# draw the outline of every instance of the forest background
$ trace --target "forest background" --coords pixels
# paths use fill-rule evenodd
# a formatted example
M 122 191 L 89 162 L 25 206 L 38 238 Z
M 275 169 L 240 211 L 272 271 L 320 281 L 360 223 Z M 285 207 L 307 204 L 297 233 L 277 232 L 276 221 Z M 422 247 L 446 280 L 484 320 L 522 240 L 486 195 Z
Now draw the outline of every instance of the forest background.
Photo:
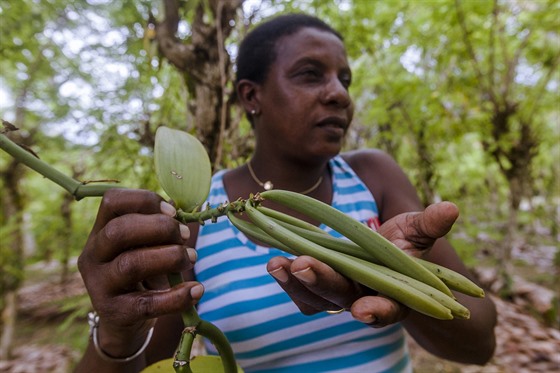
M 160 1 L 60 0 L 0 0 L 0 118 L 20 129 L 7 135 L 15 141 L 33 150 L 39 157 L 70 176 L 83 181 L 116 180 L 123 186 L 161 191 L 154 176 L 152 157 L 155 129 L 162 125 L 183 129 L 196 135 L 205 144 L 216 170 L 241 164 L 249 158 L 253 145 L 250 126 L 235 103 L 232 84 L 237 44 L 252 26 L 270 15 L 297 10 L 319 16 L 343 33 L 353 73 L 351 92 L 357 109 L 345 148 L 381 148 L 396 158 L 417 187 L 424 204 L 449 199 L 460 206 L 461 216 L 449 237 L 470 269 L 491 268 L 495 274 L 494 293 L 511 301 L 517 276 L 557 293 L 559 268 L 560 164 L 560 74 L 560 2 L 552 0 L 432 0 L 428 1 L 322 0 L 164 0 Z M 57 311 L 46 320 L 27 320 L 18 295 L 26 285 L 52 281 L 62 285 L 77 281 L 75 263 L 95 218 L 99 199 L 89 198 L 76 202 L 66 192 L 0 151 L 0 302 L 1 318 L 0 360 L 8 359 L 18 345 L 27 344 L 38 328 L 47 330 L 41 343 L 52 343 L 53 334 L 67 336 L 66 344 L 79 353 L 88 341 L 83 317 L 91 307 L 83 292 L 48 305 Z M 548 326 L 558 328 L 558 298 L 549 311 L 536 316 Z

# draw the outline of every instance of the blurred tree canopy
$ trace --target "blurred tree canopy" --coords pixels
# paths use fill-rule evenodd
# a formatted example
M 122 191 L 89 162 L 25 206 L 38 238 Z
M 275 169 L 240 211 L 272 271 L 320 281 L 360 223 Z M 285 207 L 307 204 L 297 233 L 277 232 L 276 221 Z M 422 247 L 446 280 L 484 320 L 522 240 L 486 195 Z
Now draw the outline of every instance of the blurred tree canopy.
M 506 248 L 497 257 L 506 259 L 520 224 L 518 211 L 528 210 L 532 220 L 547 228 L 551 235 L 557 234 L 560 193 L 557 181 L 560 173 L 559 124 L 560 2 L 553 0 L 504 0 L 482 1 L 450 0 L 413 1 L 327 0 L 188 0 L 137 1 L 83 0 L 66 1 L 0 0 L 0 117 L 21 128 L 10 135 L 59 169 L 82 180 L 115 179 L 129 187 L 146 188 L 161 192 L 155 180 L 151 157 L 155 129 L 162 124 L 195 133 L 208 148 L 216 169 L 238 165 L 250 156 L 252 145 L 250 126 L 235 103 L 233 84 L 236 45 L 254 24 L 274 14 L 295 11 L 318 15 L 343 33 L 353 71 L 352 94 L 356 107 L 355 119 L 347 140 L 346 148 L 379 147 L 394 156 L 412 178 L 425 204 L 446 198 L 458 203 L 466 219 L 460 223 L 476 222 L 498 230 Z M 24 168 L 0 150 L 0 186 L 3 192 L 0 213 L 0 283 L 1 299 L 20 285 L 25 257 L 35 260 L 54 257 L 66 262 L 81 250 L 94 218 L 98 201 L 89 199 L 68 205 L 62 190 Z

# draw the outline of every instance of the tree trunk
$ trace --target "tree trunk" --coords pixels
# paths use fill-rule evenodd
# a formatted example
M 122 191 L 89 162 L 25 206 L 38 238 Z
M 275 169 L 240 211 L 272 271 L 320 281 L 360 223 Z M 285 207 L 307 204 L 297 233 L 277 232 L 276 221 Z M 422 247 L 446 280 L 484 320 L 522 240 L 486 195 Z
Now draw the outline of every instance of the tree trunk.
M 73 196 L 68 193 L 63 193 L 60 210 L 63 223 L 61 235 L 63 238 L 62 247 L 61 270 L 60 284 L 65 284 L 67 281 L 69 273 L 69 264 L 72 245 L 72 232 L 73 228 L 72 217 L 72 206 L 75 200 Z M 84 175 L 84 171 L 75 165 L 72 165 L 72 176 L 75 180 L 79 180 Z
M 0 360 L 9 360 L 11 357 L 11 350 L 15 333 L 15 329 L 17 310 L 17 294 L 16 290 L 11 290 L 3 295 L 4 307 L 2 311 L 2 333 L 0 337 Z
M 537 114 L 540 109 L 540 103 L 560 61 L 555 51 L 547 63 L 542 65 L 539 80 L 530 93 L 519 94 L 519 84 L 516 80 L 518 67 L 523 65 L 532 33 L 530 26 L 524 36 L 519 35 L 519 42 L 512 53 L 507 52 L 509 47 L 506 43 L 510 36 L 507 32 L 507 23 L 513 19 L 511 15 L 503 16 L 504 9 L 503 2 L 494 1 L 493 5 L 490 35 L 487 47 L 477 49 L 473 43 L 476 30 L 468 28 L 468 14 L 464 11 L 462 1 L 456 0 L 455 6 L 465 48 L 477 80 L 483 110 L 491 116 L 491 125 L 489 133 L 485 133 L 483 144 L 485 152 L 491 155 L 498 165 L 509 186 L 509 217 L 504 241 L 497 259 L 507 288 L 511 274 L 507 272 L 511 264 L 511 250 L 516 236 L 518 210 L 521 199 L 531 188 L 532 181 L 531 174 L 532 164 L 537 154 L 539 145 L 538 129 L 544 124 Z M 526 92 L 524 87 L 520 92 Z M 487 54 L 482 53 L 486 49 Z
M 433 158 L 430 152 L 430 145 L 426 131 L 426 127 L 422 124 L 419 131 L 416 135 L 417 152 L 419 159 L 418 168 L 419 166 L 419 176 L 418 181 L 421 198 L 425 207 L 435 202 L 434 184 L 437 177 L 432 158 Z
M 212 164 L 216 167 L 221 164 L 223 138 L 226 131 L 230 126 L 230 111 L 232 92 L 231 84 L 232 78 L 231 60 L 225 48 L 225 40 L 230 34 L 235 24 L 236 15 L 242 4 L 243 0 L 203 0 L 198 3 L 195 11 L 194 18 L 190 24 L 192 33 L 189 43 L 185 43 L 177 38 L 176 34 L 180 19 L 179 14 L 180 2 L 176 0 L 163 0 L 165 19 L 158 23 L 153 21 L 156 31 L 156 37 L 160 53 L 172 64 L 178 69 L 184 78 L 191 97 L 187 106 L 194 118 L 196 129 L 196 135 L 208 151 Z M 210 9 L 211 17 L 205 10 Z
M 498 264 L 504 287 L 502 292 L 505 297 L 511 293 L 511 279 L 512 273 L 511 252 L 517 238 L 518 222 L 518 214 L 521 201 L 523 197 L 531 188 L 532 183 L 531 170 L 532 161 L 537 156 L 538 146 L 535 134 L 528 122 L 521 122 L 519 137 L 515 143 L 511 144 L 503 140 L 512 132 L 510 123 L 516 110 L 511 105 L 508 110 L 495 112 L 493 119 L 493 145 L 486 145 L 486 148 L 493 148 L 492 153 L 508 183 L 509 189 L 509 215 L 505 238 L 499 251 Z
M 60 283 L 64 285 L 67 281 L 69 272 L 69 262 L 71 249 L 72 237 L 72 216 L 71 207 L 74 200 L 73 196 L 69 193 L 65 193 L 61 205 L 61 215 L 63 222 L 63 227 L 62 238 L 63 236 L 62 247 L 61 270 Z
M 8 236 L 4 238 L 7 244 L 3 249 L 8 251 L 3 254 L 4 267 L 0 279 L 0 285 L 1 293 L 3 298 L 1 303 L 5 307 L 2 311 L 2 334 L 0 338 L 0 360 L 10 358 L 11 350 L 13 339 L 17 312 L 17 301 L 16 292 L 19 287 L 23 277 L 23 236 L 21 231 L 23 224 L 22 214 L 23 208 L 23 201 L 19 187 L 19 183 L 22 177 L 22 167 L 17 161 L 13 160 L 9 164 L 5 171 L 2 172 L 3 185 L 4 189 L 1 195 L 2 207 L 2 215 L 7 223 L 15 227 Z

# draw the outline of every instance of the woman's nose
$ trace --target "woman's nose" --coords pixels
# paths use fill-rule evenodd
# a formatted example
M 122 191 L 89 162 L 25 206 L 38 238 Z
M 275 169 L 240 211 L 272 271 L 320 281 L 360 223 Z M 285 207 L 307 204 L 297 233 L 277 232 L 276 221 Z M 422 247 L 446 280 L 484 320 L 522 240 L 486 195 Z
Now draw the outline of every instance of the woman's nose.
M 322 96 L 322 103 L 326 105 L 335 105 L 344 108 L 348 107 L 351 103 L 351 98 L 347 88 L 339 78 L 338 76 L 333 76 L 335 77 L 330 78 L 326 84 L 325 84 Z

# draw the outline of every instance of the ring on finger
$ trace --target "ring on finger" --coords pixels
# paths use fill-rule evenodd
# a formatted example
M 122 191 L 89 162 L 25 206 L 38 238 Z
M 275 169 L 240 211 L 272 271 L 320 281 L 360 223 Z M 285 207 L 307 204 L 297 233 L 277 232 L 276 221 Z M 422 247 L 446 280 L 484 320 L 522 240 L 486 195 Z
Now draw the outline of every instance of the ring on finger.
M 337 314 L 341 313 L 345 311 L 345 308 L 342 308 L 338 310 L 327 310 L 326 312 L 330 314 Z

